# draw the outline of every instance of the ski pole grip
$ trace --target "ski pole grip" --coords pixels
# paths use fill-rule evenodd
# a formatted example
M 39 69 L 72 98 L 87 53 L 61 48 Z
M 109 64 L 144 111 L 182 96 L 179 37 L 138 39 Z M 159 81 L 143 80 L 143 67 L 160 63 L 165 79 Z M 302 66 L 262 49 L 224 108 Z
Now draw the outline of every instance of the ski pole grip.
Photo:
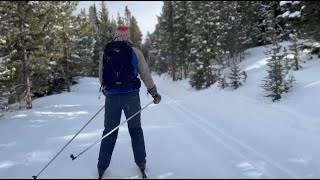
M 70 157 L 72 160 L 76 159 L 76 156 L 75 158 L 73 154 L 71 154 Z
M 33 179 L 37 179 L 37 176 L 33 176 L 32 175 Z

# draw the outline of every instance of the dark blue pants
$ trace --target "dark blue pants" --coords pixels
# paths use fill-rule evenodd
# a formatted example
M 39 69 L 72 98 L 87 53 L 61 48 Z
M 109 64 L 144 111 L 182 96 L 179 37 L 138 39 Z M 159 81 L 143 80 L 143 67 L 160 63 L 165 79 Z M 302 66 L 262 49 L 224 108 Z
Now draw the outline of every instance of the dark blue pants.
M 105 114 L 104 127 L 103 136 L 109 132 L 120 124 L 122 109 L 127 119 L 137 112 L 141 109 L 139 93 L 138 91 L 136 92 L 129 93 L 123 94 L 118 94 L 110 96 L 106 96 L 105 105 Z M 135 162 L 139 167 L 143 166 L 146 162 L 145 142 L 144 141 L 143 131 L 141 127 L 140 113 L 135 116 L 135 117 L 128 121 L 128 128 L 131 139 L 134 156 Z M 118 134 L 118 129 L 101 141 L 98 163 L 97 165 L 99 174 L 103 174 L 108 167 L 110 163 L 111 158 Z

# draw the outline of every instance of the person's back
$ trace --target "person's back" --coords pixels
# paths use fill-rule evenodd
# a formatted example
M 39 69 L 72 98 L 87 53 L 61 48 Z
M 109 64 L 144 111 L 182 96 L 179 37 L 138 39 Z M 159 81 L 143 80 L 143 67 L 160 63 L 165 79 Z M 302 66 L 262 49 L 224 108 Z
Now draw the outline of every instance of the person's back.
M 158 93 L 147 64 L 142 53 L 139 49 L 132 47 L 129 30 L 127 27 L 119 26 L 114 33 L 115 41 L 107 44 L 102 58 L 99 65 L 99 78 L 101 85 L 100 89 L 106 97 L 105 104 L 105 118 L 103 135 L 105 135 L 120 124 L 121 115 L 122 109 L 127 119 L 130 117 L 141 109 L 139 91 L 141 84 L 138 74 L 140 74 L 140 76 L 146 86 L 148 91 L 154 99 L 154 103 L 157 104 L 161 101 L 161 97 Z M 128 121 L 128 128 L 131 138 L 135 162 L 140 169 L 144 171 L 146 164 L 146 157 L 145 146 L 142 127 L 141 129 L 140 113 Z M 118 131 L 117 129 L 101 142 L 98 165 L 97 165 L 99 176 L 101 177 L 106 169 L 108 168 L 117 137 Z

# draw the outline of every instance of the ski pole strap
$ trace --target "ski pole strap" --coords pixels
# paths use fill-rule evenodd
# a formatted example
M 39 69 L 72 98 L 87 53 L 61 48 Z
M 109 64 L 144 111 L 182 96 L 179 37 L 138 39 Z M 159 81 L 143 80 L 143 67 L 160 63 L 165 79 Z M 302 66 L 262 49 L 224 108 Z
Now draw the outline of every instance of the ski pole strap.
M 120 125 L 119 125 L 112 130 L 101 138 L 92 144 L 76 156 L 75 157 L 72 153 L 70 156 L 71 159 L 74 160 L 81 155 L 91 148 L 96 144 L 101 141 L 112 133 L 116 130 L 122 125 L 130 120 L 146 108 L 154 102 L 152 101 L 146 105 L 140 110 L 134 114 L 126 120 L 120 123 Z
M 51 161 L 52 163 L 54 159 L 67 147 L 71 142 L 90 122 L 99 114 L 102 109 L 104 109 L 105 105 L 89 120 L 80 130 L 79 130 L 67 144 L 61 149 L 49 163 L 35 176 L 31 176 L 35 179 L 49 166 L 50 163 L 51 165 Z

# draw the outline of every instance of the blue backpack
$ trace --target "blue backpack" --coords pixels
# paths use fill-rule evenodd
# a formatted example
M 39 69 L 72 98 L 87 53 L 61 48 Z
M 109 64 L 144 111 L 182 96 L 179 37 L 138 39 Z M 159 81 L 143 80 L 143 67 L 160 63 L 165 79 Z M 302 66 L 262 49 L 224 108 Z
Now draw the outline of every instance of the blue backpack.
M 117 91 L 122 92 L 127 91 L 125 92 L 130 92 L 130 90 L 135 90 L 141 88 L 141 82 L 138 76 L 138 68 L 137 59 L 136 55 L 133 50 L 131 44 L 125 41 L 112 41 L 107 44 L 104 51 L 103 58 L 103 77 L 101 86 L 107 91 L 113 90 L 113 92 Z

